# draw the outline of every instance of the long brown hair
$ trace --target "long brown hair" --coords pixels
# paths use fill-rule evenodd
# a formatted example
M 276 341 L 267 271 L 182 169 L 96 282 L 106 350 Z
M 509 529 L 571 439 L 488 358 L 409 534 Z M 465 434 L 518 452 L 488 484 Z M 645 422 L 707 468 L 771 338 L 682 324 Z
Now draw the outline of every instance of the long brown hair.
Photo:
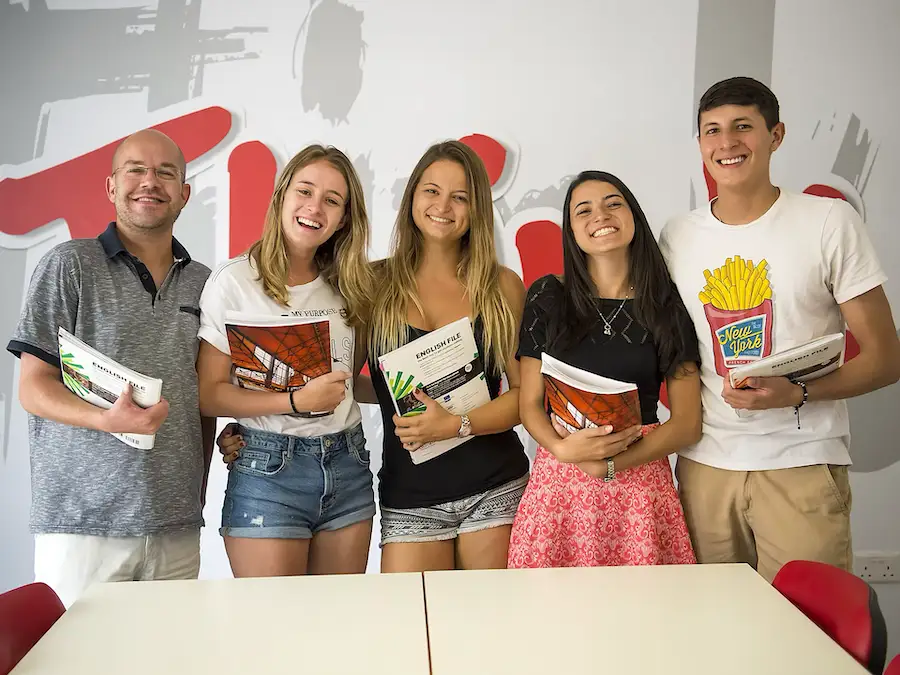
M 692 345 L 696 344 L 696 334 L 686 308 L 666 264 L 645 214 L 631 190 L 615 175 L 602 171 L 589 170 L 580 172 L 569 186 L 564 200 L 562 229 L 564 274 L 563 280 L 564 298 L 555 316 L 549 317 L 548 341 L 556 348 L 562 350 L 571 348 L 583 339 L 597 322 L 596 289 L 588 268 L 587 255 L 578 245 L 572 227 L 571 205 L 575 189 L 586 182 L 594 181 L 608 183 L 620 191 L 632 212 L 634 223 L 634 236 L 629 246 L 629 277 L 634 289 L 634 308 L 637 321 L 650 332 L 658 354 L 660 369 L 666 376 L 677 374 L 683 361 L 694 358 Z
M 343 175 L 349 189 L 349 198 L 345 205 L 344 225 L 317 249 L 314 258 L 324 279 L 345 299 L 347 307 L 347 323 L 358 329 L 365 324 L 370 308 L 370 293 L 373 286 L 373 275 L 367 259 L 369 228 L 363 191 L 357 174 L 349 158 L 337 148 L 311 144 L 296 154 L 282 170 L 269 203 L 261 239 L 250 246 L 249 255 L 258 273 L 266 294 L 286 307 L 289 303 L 287 283 L 290 264 L 282 226 L 282 211 L 285 195 L 296 171 L 318 161 L 325 160 Z
M 461 241 L 461 255 L 456 276 L 465 287 L 473 312 L 473 319 L 480 317 L 483 324 L 485 363 L 493 372 L 500 373 L 513 354 L 517 327 L 514 313 L 500 286 L 500 266 L 497 260 L 494 237 L 493 210 L 490 184 L 484 164 L 473 150 L 459 141 L 446 141 L 430 147 L 418 162 L 405 188 L 393 232 L 389 257 L 378 265 L 379 288 L 373 303 L 373 314 L 370 329 L 370 352 L 384 354 L 407 342 L 407 317 L 410 302 L 425 316 L 418 291 L 415 276 L 422 259 L 423 237 L 413 219 L 412 207 L 414 194 L 426 169 L 437 160 L 450 160 L 460 165 L 465 172 L 469 194 L 469 228 Z

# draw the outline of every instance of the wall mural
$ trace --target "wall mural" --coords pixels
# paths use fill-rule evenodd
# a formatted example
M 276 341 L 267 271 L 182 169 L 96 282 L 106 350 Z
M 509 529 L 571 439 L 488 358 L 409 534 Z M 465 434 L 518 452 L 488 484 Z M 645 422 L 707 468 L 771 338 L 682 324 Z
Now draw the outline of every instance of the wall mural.
M 15 167 L 43 156 L 50 102 L 109 93 L 145 91 L 147 111 L 160 110 L 201 96 L 205 67 L 221 61 L 259 59 L 260 53 L 246 48 L 248 37 L 272 30 L 263 26 L 233 26 L 212 31 L 199 28 L 202 0 L 159 0 L 156 9 L 49 9 L 46 0 L 31 0 L 27 5 L 0 1 L 0 60 L 10 63 L 18 55 L 20 67 L 0 71 L 0 90 L 21 92 L 0 109 L 0 160 L 9 169 L 0 186 L 0 275 L 7 297 L 21 298 L 27 285 L 24 251 L 46 240 L 46 225 L 63 220 L 72 238 L 95 237 L 115 215 L 101 187 L 120 138 L 111 138 L 98 148 L 26 175 L 15 175 Z M 199 167 L 225 163 L 228 184 L 200 190 L 192 199 L 206 206 L 213 231 L 226 227 L 229 257 L 243 252 L 258 236 L 280 163 L 277 153 L 261 140 L 232 140 L 242 122 L 239 112 L 213 105 L 182 114 L 155 125 L 181 145 L 189 164 L 189 179 L 195 179 Z M 515 185 L 521 155 L 542 149 L 519 146 L 516 140 L 474 130 L 461 138 L 484 160 L 492 184 L 499 255 L 503 263 L 520 271 L 526 286 L 541 275 L 562 271 L 561 206 L 570 176 L 561 176 L 556 184 L 527 190 L 515 204 L 507 200 L 510 187 Z M 345 124 L 363 86 L 367 53 L 361 9 L 335 0 L 314 0 L 300 20 L 291 51 L 291 76 L 300 82 L 300 103 L 304 111 L 316 111 L 332 125 Z M 701 0 L 697 39 L 695 101 L 709 83 L 742 64 L 740 71 L 770 81 L 775 1 L 768 0 L 762 21 L 749 27 L 746 45 L 735 50 L 735 64 L 725 63 L 710 36 L 717 15 L 725 17 L 739 5 L 733 1 Z M 847 200 L 866 217 L 865 195 L 880 147 L 852 112 L 828 175 L 807 185 L 804 192 Z M 0 360 L 0 390 L 3 418 L 0 458 L 6 459 L 14 388 L 15 360 L 8 355 Z M 855 471 L 876 471 L 896 460 L 891 454 L 856 453 Z M 692 180 L 688 186 L 692 204 L 716 196 L 716 185 L 704 171 L 705 183 Z M 370 201 L 376 182 L 367 154 L 353 158 Z M 51 67 L 36 56 L 49 37 L 56 42 L 56 51 L 73 56 Z M 0 334 L 10 335 L 18 314 L 9 305 L 0 317 Z M 809 142 L 827 131 L 834 133 L 836 113 L 816 125 Z M 227 198 L 228 223 L 217 222 L 214 202 Z M 396 209 L 406 178 L 397 178 L 391 188 Z M 867 438 L 891 436 L 889 429 L 868 429 Z M 852 359 L 858 348 L 850 335 L 847 356 Z M 103 50 L 82 49 L 92 41 L 103 42 Z M 890 393 L 894 407 L 900 392 Z M 113 51 L 123 58 L 105 58 Z

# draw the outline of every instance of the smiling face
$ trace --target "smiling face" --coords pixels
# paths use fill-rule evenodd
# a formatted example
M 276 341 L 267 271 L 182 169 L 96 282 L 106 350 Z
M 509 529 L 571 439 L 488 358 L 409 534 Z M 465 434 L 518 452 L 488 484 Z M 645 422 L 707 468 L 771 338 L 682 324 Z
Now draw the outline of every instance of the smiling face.
M 116 151 L 113 161 L 113 171 L 106 183 L 108 198 L 115 205 L 117 223 L 122 227 L 143 231 L 171 228 L 190 196 L 190 186 L 183 182 L 185 170 L 183 155 L 175 143 L 162 133 L 150 129 L 135 134 L 122 143 Z
M 347 183 L 342 173 L 326 160 L 320 160 L 295 170 L 284 196 L 281 217 L 282 228 L 289 251 L 298 252 L 314 251 L 344 226 L 347 201 L 349 193 Z
M 450 160 L 442 159 L 434 162 L 425 169 L 413 195 L 412 206 L 412 214 L 414 223 L 425 238 L 441 241 L 457 241 L 463 237 L 469 229 L 470 197 L 465 171 L 462 165 Z
M 633 214 L 630 207 L 621 192 L 610 183 L 593 180 L 589 180 L 575 187 L 572 193 L 569 211 L 572 233 L 579 248 L 588 255 L 598 255 L 628 247 L 634 237 L 635 229 Z
M 784 135 L 784 125 L 779 122 L 769 131 L 765 120 L 756 106 L 723 105 L 704 112 L 700 115 L 699 144 L 703 160 L 707 170 L 720 188 L 731 189 L 752 188 L 769 181 L 769 168 L 771 156 L 780 145 Z

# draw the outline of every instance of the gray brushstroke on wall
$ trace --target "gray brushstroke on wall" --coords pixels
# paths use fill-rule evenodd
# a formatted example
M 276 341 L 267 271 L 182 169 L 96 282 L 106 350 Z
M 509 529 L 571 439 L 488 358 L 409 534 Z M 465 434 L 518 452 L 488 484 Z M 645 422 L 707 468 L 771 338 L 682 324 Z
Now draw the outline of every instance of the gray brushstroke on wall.
M 295 52 L 294 77 L 301 79 L 301 105 L 306 112 L 318 109 L 323 118 L 334 124 L 345 122 L 360 92 L 362 85 L 366 46 L 362 36 L 363 12 L 336 0 L 322 0 L 314 5 L 299 32 Z M 297 54 L 297 49 L 302 43 L 302 54 Z
M 565 197 L 568 187 L 575 177 L 574 175 L 566 175 L 554 186 L 549 186 L 539 190 L 534 189 L 527 191 L 512 210 L 513 215 L 526 209 L 541 207 L 549 207 L 562 210 Z
M 375 173 L 370 160 L 372 152 L 358 155 L 352 162 L 356 170 L 363 190 L 367 212 L 371 215 L 374 211 L 374 195 Z
M 900 385 L 894 385 L 847 401 L 851 422 L 851 455 L 853 459 L 852 471 L 862 473 L 876 472 L 888 467 L 900 460 L 894 447 L 884 440 L 894 438 L 896 434 L 896 411 L 900 409 Z M 870 138 L 868 129 L 863 129 L 860 118 L 852 113 L 832 168 L 834 174 L 845 179 L 856 188 L 862 198 L 876 161 L 879 148 Z M 872 233 L 870 227 L 870 236 L 877 240 L 877 233 Z
M 406 176 L 395 179 L 391 189 L 392 199 L 392 207 L 395 212 L 399 210 L 401 203 L 403 194 L 410 177 Z
M 193 193 L 188 203 L 182 211 L 173 230 L 173 234 L 187 250 L 193 259 L 211 268 L 215 267 L 216 225 L 217 209 L 216 205 L 220 198 L 218 189 L 213 186 L 208 186 Z
M 0 63 L 6 64 L 0 70 L 0 130 L 0 163 L 19 164 L 40 155 L 48 122 L 47 103 L 93 95 L 147 91 L 147 110 L 156 110 L 202 94 L 204 67 L 209 64 L 229 60 L 256 58 L 258 54 L 246 51 L 244 37 L 250 33 L 265 32 L 265 28 L 233 28 L 222 30 L 199 29 L 202 0 L 160 0 L 155 11 L 138 8 L 58 10 L 48 8 L 47 0 L 30 0 L 29 7 L 0 0 Z
M 877 157 L 878 148 L 877 145 L 867 172 L 866 167 L 872 147 L 868 129 L 861 129 L 861 122 L 858 116 L 852 113 L 836 158 L 832 168 L 833 173 L 844 178 L 857 188 L 858 192 L 862 195 L 868 182 Z
M 699 0 L 695 58 L 694 103 L 691 115 L 691 128 L 693 133 L 696 127 L 696 111 L 702 94 L 715 82 L 734 76 L 750 76 L 768 85 L 771 85 L 776 0 L 756 0 L 750 6 L 743 0 Z
M 3 417 L 0 444 L 0 468 L 6 463 L 8 449 L 9 429 L 14 388 L 15 358 L 5 350 L 6 344 L 15 329 L 19 319 L 19 307 L 29 281 L 25 274 L 27 255 L 27 249 L 6 249 L 0 248 L 0 286 L 3 290 L 4 301 L 3 310 L 0 314 L 0 338 L 4 352 L 0 357 L 0 395 L 2 402 Z

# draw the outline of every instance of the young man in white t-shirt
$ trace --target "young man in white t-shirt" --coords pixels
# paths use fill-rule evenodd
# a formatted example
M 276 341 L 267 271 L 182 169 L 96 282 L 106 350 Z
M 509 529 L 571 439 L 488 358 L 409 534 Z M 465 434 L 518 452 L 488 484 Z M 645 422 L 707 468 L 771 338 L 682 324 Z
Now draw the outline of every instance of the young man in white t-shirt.
M 718 197 L 694 212 L 672 219 L 663 230 L 660 243 L 671 272 L 696 326 L 702 357 L 703 436 L 696 445 L 680 453 L 676 470 L 689 529 L 699 562 L 748 562 L 770 581 L 782 565 L 792 559 L 818 560 L 851 570 L 849 421 L 845 399 L 892 384 L 900 378 L 900 343 L 882 284 L 886 280 L 859 214 L 845 201 L 788 192 L 770 183 L 770 159 L 785 138 L 776 97 L 764 84 L 741 76 L 714 84 L 701 98 L 698 115 L 699 146 L 706 169 L 717 184 Z M 784 378 L 753 378 L 744 389 L 734 390 L 725 376 L 730 368 L 844 329 L 845 324 L 859 343 L 860 353 L 837 371 L 803 385 Z

